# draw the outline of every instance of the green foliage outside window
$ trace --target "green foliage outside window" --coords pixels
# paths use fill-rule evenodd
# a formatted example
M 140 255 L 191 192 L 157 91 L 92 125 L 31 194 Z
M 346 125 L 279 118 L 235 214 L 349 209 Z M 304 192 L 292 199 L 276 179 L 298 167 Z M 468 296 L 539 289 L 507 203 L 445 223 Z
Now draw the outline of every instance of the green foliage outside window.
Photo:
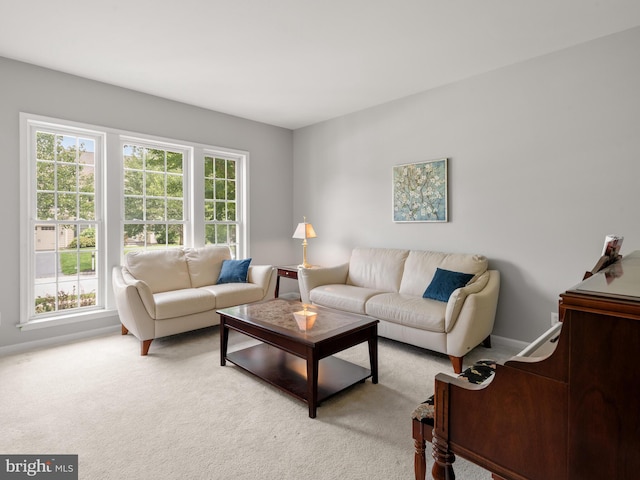
M 233 159 L 206 156 L 204 166 L 205 175 L 204 182 L 205 196 L 204 200 L 205 220 L 205 240 L 207 244 L 229 245 L 235 255 L 237 244 L 237 227 L 238 223 L 236 194 L 237 190 L 237 161 Z
M 170 245 L 182 245 L 184 241 L 183 225 L 172 222 L 184 222 L 184 153 L 160 149 L 149 148 L 138 145 L 124 145 L 124 212 L 125 222 L 123 235 L 125 245 L 150 246 L 155 244 Z
M 35 313 L 40 314 L 49 312 L 53 312 L 57 310 L 63 310 L 82 307 L 92 306 L 96 304 L 96 296 L 95 292 L 76 294 L 74 286 L 71 292 L 59 291 L 57 294 L 57 309 L 56 306 L 56 296 L 51 295 L 39 296 L 36 298 L 35 305 Z
M 36 211 L 38 220 L 95 220 L 95 190 L 94 141 L 44 132 L 38 132 L 36 136 L 36 176 L 37 204 Z

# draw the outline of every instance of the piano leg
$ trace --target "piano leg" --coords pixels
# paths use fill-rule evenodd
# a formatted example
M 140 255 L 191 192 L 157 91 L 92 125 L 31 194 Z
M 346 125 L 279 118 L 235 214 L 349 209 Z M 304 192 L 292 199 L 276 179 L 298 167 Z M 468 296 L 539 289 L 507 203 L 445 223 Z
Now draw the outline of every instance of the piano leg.
M 455 455 L 449 450 L 447 442 L 440 439 L 434 435 L 432 439 L 433 452 L 433 456 L 435 460 L 432 470 L 432 478 L 435 480 L 455 480 L 455 474 L 452 465 L 455 460 Z
M 432 478 L 435 480 L 455 480 L 455 474 L 451 465 L 445 466 L 440 465 L 435 463 L 432 469 Z

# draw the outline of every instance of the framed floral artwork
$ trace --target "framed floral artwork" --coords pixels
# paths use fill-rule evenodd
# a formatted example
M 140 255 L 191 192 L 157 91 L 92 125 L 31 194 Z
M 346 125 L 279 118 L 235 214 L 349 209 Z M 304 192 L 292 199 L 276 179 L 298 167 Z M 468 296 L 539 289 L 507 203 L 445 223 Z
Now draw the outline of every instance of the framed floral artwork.
M 398 165 L 393 167 L 393 222 L 448 222 L 447 175 L 447 158 L 424 162 Z

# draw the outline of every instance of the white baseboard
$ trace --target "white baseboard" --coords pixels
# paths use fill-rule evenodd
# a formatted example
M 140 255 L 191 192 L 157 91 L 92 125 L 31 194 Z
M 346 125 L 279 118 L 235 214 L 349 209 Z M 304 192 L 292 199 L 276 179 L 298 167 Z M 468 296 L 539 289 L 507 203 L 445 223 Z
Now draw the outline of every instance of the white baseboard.
M 77 340 L 105 335 L 120 331 L 121 325 L 115 325 L 94 330 L 55 337 L 50 339 L 46 339 L 0 347 L 0 356 L 8 355 L 46 347 L 68 343 Z M 491 342 L 497 346 L 500 345 L 519 352 L 529 345 L 530 343 L 499 336 L 491 335 Z
M 522 350 L 529 345 L 530 342 L 525 342 L 516 340 L 510 338 L 491 335 L 491 342 L 497 345 L 501 345 L 518 351 L 518 352 Z
M 300 297 L 299 293 L 295 292 L 288 292 L 290 293 L 285 293 L 281 295 L 279 295 L 279 298 L 283 298 L 289 300 L 300 301 Z
M 31 350 L 58 345 L 72 342 L 76 340 L 100 336 L 120 331 L 121 327 L 120 325 L 114 325 L 112 326 L 66 335 L 58 336 L 48 339 L 20 343 L 3 347 L 0 347 L 0 356 L 8 355 L 12 354 L 25 352 Z

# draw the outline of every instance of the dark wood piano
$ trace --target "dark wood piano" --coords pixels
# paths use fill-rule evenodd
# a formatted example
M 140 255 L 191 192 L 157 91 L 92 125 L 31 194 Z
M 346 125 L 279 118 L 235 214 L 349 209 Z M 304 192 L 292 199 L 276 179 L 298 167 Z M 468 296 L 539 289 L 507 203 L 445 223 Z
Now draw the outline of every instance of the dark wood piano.
M 437 374 L 435 384 L 435 412 L 433 436 L 433 479 L 455 479 L 452 463 L 457 454 L 493 472 L 493 478 L 513 480 L 598 479 L 632 480 L 640 478 L 640 368 L 636 362 L 640 352 L 640 251 L 636 251 L 609 265 L 560 295 L 559 311 L 562 322 L 517 356 L 496 368 L 495 375 L 483 385 L 470 385 L 446 374 Z

